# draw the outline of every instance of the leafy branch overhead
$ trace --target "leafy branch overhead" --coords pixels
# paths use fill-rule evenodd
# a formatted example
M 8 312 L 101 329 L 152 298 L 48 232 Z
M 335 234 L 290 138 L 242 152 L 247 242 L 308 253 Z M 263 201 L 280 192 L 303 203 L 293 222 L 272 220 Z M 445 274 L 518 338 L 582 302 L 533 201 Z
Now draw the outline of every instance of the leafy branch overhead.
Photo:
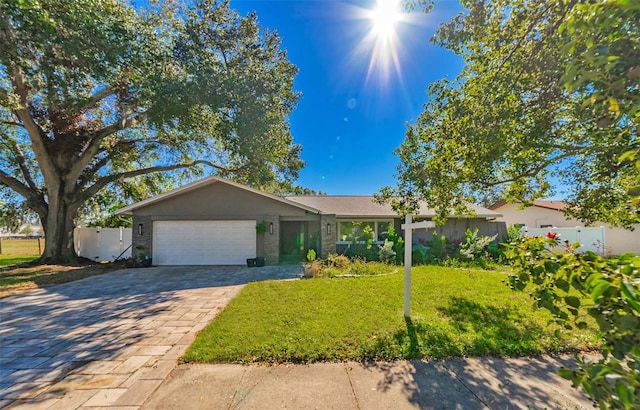
M 292 88 L 297 69 L 287 59 L 276 33 L 262 30 L 255 15 L 241 17 L 231 10 L 227 1 L 203 0 L 177 6 L 172 2 L 153 3 L 149 8 L 137 10 L 117 0 L 55 0 L 44 2 L 11 0 L 0 3 L 0 122 L 0 187 L 11 190 L 39 215 L 48 239 L 44 257 L 58 259 L 71 253 L 69 237 L 79 209 L 97 198 L 108 199 L 105 189 L 117 192 L 120 199 L 136 192 L 144 196 L 167 185 L 167 178 L 144 177 L 158 172 L 192 175 L 207 171 L 259 187 L 281 182 L 289 186 L 302 166 L 300 146 L 294 144 L 287 121 L 300 96 Z M 143 185 L 134 183 L 144 176 Z
M 456 79 L 444 79 L 430 85 L 424 111 L 407 130 L 405 140 L 395 153 L 400 157 L 397 187 L 384 187 L 380 196 L 385 200 L 395 199 L 397 206 L 412 205 L 419 197 L 437 209 L 441 221 L 452 211 L 463 212 L 466 203 L 475 202 L 485 194 L 498 188 L 506 199 L 525 203 L 554 194 L 563 194 L 568 203 L 567 212 L 587 223 L 603 221 L 628 228 L 640 221 L 639 203 L 631 201 L 640 177 L 640 170 L 630 157 L 621 157 L 627 152 L 639 152 L 638 127 L 640 119 L 640 8 L 636 2 L 555 0 L 542 2 L 525 0 L 494 1 L 461 1 L 468 10 L 440 27 L 432 41 L 460 55 L 466 64 Z

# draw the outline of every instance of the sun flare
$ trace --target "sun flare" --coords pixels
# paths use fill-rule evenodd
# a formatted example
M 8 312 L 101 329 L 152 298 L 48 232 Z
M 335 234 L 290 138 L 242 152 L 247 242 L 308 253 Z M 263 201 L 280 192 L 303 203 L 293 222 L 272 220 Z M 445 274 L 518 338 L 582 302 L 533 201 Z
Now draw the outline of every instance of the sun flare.
M 400 4 L 399 0 L 377 0 L 376 6 L 370 13 L 369 17 L 371 21 L 373 34 L 382 39 L 388 39 L 394 36 L 397 22 L 400 20 Z
M 345 14 L 358 22 L 354 26 L 353 32 L 358 34 L 359 40 L 352 54 L 352 61 L 358 65 L 367 57 L 368 65 L 365 81 L 372 80 L 384 87 L 394 76 L 402 83 L 402 77 L 403 43 L 409 41 L 405 38 L 408 34 L 408 26 L 423 25 L 424 21 L 421 17 L 422 13 L 413 13 L 414 9 L 406 5 L 411 4 L 411 0 L 370 0 L 356 4 L 350 3 L 349 8 Z

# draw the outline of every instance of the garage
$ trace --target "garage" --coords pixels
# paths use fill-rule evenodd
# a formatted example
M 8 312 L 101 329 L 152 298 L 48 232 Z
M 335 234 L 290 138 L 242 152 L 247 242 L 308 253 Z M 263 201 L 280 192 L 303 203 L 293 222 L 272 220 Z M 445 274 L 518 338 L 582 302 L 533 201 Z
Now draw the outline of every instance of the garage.
M 153 221 L 153 265 L 238 265 L 246 263 L 246 259 L 256 257 L 256 220 L 226 220 L 222 221 L 202 220 L 195 220 L 191 221 Z

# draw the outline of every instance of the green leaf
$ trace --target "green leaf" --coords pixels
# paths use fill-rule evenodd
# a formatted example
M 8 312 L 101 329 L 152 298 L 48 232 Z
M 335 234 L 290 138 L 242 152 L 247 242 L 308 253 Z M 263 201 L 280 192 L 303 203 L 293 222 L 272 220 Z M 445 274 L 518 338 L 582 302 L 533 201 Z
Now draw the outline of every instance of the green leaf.
M 566 303 L 570 306 L 576 308 L 576 309 L 580 307 L 581 304 L 580 299 L 574 296 L 568 296 L 564 298 L 565 303 Z
M 640 303 L 638 303 L 638 296 L 636 295 L 636 291 L 633 286 L 626 282 L 622 282 L 620 287 L 621 293 L 626 302 L 633 307 L 636 312 L 640 313 Z
M 598 298 L 605 292 L 609 289 L 610 285 L 610 283 L 604 280 L 599 280 L 601 281 L 597 282 L 593 289 L 591 293 L 592 300 L 597 303 Z
M 631 161 L 634 160 L 637 152 L 636 150 L 629 150 L 631 151 L 627 151 L 621 155 L 618 162 L 621 163 L 627 160 Z
M 618 397 L 623 404 L 624 404 L 625 408 L 632 408 L 633 402 L 633 388 L 629 388 L 623 383 L 619 381 L 616 383 L 615 390 Z
M 558 279 L 555 283 L 556 286 L 560 289 L 566 292 L 568 292 L 570 288 L 570 285 L 566 280 L 562 279 Z
M 557 272 L 559 268 L 559 264 L 557 262 L 550 260 L 545 260 L 544 262 L 544 266 L 547 272 L 555 273 Z
M 578 322 L 577 321 L 576 325 L 578 329 L 583 330 L 587 328 L 588 326 L 588 324 L 586 322 L 582 321 Z

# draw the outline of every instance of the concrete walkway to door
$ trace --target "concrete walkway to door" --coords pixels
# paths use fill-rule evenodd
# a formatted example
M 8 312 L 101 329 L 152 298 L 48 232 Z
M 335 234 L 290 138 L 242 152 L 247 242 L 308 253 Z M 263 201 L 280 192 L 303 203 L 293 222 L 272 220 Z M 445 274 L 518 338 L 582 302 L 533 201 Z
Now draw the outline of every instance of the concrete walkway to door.
M 181 266 L 121 270 L 6 298 L 0 300 L 0 408 L 12 406 L 47 409 L 67 409 L 83 407 L 139 407 L 170 372 L 195 336 L 249 281 L 294 278 L 301 274 L 301 266 L 270 266 L 259 268 L 232 266 L 217 267 Z

